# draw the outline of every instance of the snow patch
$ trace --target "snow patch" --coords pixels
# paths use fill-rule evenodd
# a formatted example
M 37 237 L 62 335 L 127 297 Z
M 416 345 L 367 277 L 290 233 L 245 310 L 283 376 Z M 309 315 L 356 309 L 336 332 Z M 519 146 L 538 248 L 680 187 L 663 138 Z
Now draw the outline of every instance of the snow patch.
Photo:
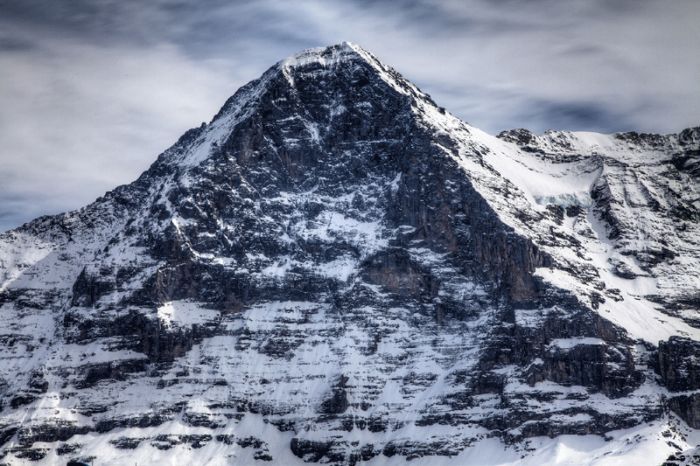
M 583 345 L 590 346 L 605 346 L 606 342 L 600 338 L 592 337 L 574 337 L 570 338 L 553 339 L 549 344 L 549 348 L 556 348 L 566 350 L 574 348 L 574 347 Z
M 217 320 L 220 316 L 220 312 L 216 310 L 203 308 L 201 304 L 193 302 L 181 300 L 182 301 L 175 301 L 167 302 L 158 307 L 157 312 L 157 317 L 168 325 L 175 325 L 185 327 L 195 325 L 202 325 Z

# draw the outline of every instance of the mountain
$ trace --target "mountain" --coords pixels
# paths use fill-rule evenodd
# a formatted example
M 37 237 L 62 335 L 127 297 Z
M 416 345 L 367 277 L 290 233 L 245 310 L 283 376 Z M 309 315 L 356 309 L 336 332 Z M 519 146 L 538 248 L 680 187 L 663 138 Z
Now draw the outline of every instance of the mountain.
M 102 464 L 404 464 L 610 464 L 694 464 L 700 454 L 700 319 L 700 127 L 670 135 L 508 131 L 493 137 L 455 118 L 423 92 L 360 47 L 345 43 L 304 52 L 280 62 L 236 92 L 209 123 L 188 131 L 133 183 L 119 187 L 78 211 L 38 219 L 0 236 L 0 441 L 5 464 L 58 464 L 74 459 Z

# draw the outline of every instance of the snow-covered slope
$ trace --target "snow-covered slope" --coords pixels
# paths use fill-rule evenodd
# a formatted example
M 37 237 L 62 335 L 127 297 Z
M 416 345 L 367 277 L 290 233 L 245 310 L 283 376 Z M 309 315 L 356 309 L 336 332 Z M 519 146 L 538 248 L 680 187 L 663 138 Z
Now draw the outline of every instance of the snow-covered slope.
M 410 459 L 417 464 L 655 464 L 681 451 L 691 459 L 700 428 L 699 209 L 700 128 L 673 135 L 504 132 L 496 138 L 459 121 L 389 67 L 355 44 L 346 44 L 305 51 L 279 63 L 231 97 L 210 123 L 187 132 L 134 183 L 118 188 L 79 211 L 42 218 L 0 236 L 0 436 L 4 462 L 53 464 L 75 458 L 102 464 L 158 463 L 397 464 Z
M 674 335 L 699 339 L 697 325 L 698 285 L 700 281 L 700 224 L 698 220 L 700 193 L 698 182 L 698 143 L 700 128 L 686 130 L 678 135 L 661 136 L 630 133 L 607 135 L 588 133 L 549 132 L 542 136 L 535 136 L 522 131 L 502 133 L 501 138 L 519 143 L 525 151 L 507 158 L 497 157 L 491 161 L 493 167 L 521 189 L 529 198 L 530 204 L 541 210 L 561 210 L 564 218 L 556 218 L 545 227 L 565 240 L 549 246 L 544 239 L 537 242 L 573 271 L 566 274 L 556 271 L 541 271 L 542 276 L 556 284 L 570 288 L 580 296 L 589 296 L 593 306 L 607 318 L 620 325 L 634 337 L 655 344 Z M 586 283 L 576 279 L 583 269 L 595 267 L 594 279 Z M 609 298 L 596 305 L 600 294 Z M 531 226 L 529 235 L 537 234 Z M 540 221 L 536 228 L 543 229 Z

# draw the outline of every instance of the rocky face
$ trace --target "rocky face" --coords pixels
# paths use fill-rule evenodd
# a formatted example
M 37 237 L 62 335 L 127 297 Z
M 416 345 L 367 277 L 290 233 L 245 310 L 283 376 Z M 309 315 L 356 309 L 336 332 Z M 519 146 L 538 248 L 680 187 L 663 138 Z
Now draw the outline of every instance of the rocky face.
M 660 342 L 658 349 L 657 371 L 660 375 L 661 382 L 671 393 L 668 400 L 669 407 L 691 426 L 695 428 L 700 428 L 700 342 L 681 337 L 672 337 L 668 341 Z
M 696 128 L 671 136 L 624 134 L 610 136 L 552 132 L 539 137 L 521 129 L 492 137 L 457 120 L 399 74 L 356 45 L 344 44 L 305 52 L 281 62 L 232 96 L 210 123 L 187 132 L 134 183 L 116 189 L 80 211 L 40 219 L 0 236 L 0 342 L 2 346 L 0 439 L 5 462 L 89 460 L 120 463 L 128 460 L 254 464 L 258 462 L 354 464 L 370 461 L 394 462 L 439 456 L 456 460 L 495 443 L 504 455 L 537 457 L 540 439 L 570 434 L 592 434 L 623 439 L 622 429 L 647 429 L 634 442 L 653 442 L 675 412 L 692 427 L 698 427 L 696 342 L 700 335 L 694 310 L 699 274 L 697 159 L 700 142 Z M 685 448 L 680 440 L 659 450 L 661 460 Z

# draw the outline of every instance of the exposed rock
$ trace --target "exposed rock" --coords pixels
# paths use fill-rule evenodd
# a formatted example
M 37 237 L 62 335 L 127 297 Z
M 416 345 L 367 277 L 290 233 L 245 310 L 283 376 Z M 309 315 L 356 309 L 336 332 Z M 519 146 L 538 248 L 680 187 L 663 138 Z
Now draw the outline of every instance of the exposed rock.
M 669 340 L 660 342 L 658 348 L 658 359 L 657 372 L 660 374 L 663 385 L 672 391 L 687 391 L 700 389 L 700 342 L 684 338 L 673 336 Z
M 677 414 L 690 426 L 697 429 L 700 429 L 700 393 L 696 393 L 689 395 L 674 395 L 669 397 L 668 403 L 671 410 Z

